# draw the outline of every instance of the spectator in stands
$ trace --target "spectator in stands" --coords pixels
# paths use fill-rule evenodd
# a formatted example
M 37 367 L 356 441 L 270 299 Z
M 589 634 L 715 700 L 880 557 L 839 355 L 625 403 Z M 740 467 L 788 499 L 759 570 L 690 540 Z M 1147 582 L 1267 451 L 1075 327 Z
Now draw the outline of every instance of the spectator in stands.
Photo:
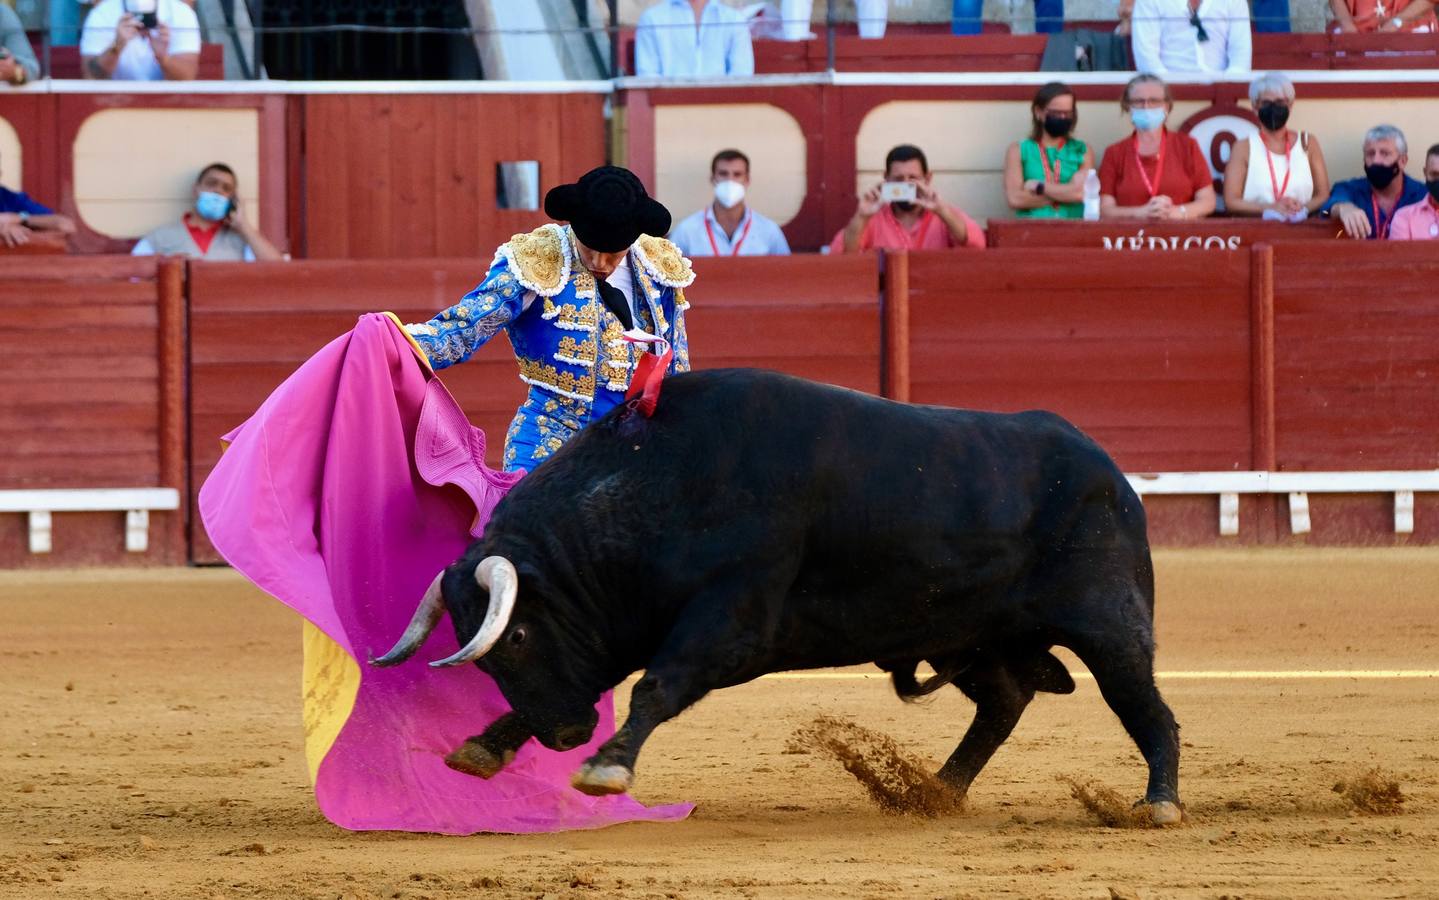
M 0 83 L 17 86 L 39 77 L 39 64 L 17 13 L 4 3 L 0 3 Z
M 1174 103 L 1168 85 L 1154 75 L 1142 74 L 1130 80 L 1122 94 L 1121 107 L 1129 116 L 1135 129 L 1132 135 L 1106 148 L 1100 167 L 1101 217 L 1107 219 L 1175 220 L 1204 218 L 1214 211 L 1217 198 L 1207 162 L 1197 142 L 1188 135 L 1168 131 L 1165 123 Z
M 741 12 L 718 0 L 661 0 L 640 15 L 635 32 L 635 74 L 639 76 L 694 77 L 748 76 L 754 74 L 754 61 L 748 22 Z
M 1388 237 L 1394 217 L 1403 207 L 1424 201 L 1428 194 L 1424 184 L 1408 176 L 1404 171 L 1408 161 L 1406 140 L 1401 130 L 1391 125 L 1378 125 L 1365 134 L 1363 146 L 1365 176 L 1336 183 L 1322 211 L 1341 221 L 1344 231 L 1353 239 L 1384 239 Z
M 48 231 L 71 234 L 77 229 L 70 218 L 55 213 L 50 209 L 36 202 L 23 192 L 12 191 L 0 185 L 0 245 L 14 247 L 29 243 L 31 232 Z
M 1395 212 L 1389 235 L 1390 240 L 1430 240 L 1439 238 L 1439 143 L 1428 148 L 1424 165 L 1425 185 L 1429 196 L 1424 201 L 1404 206 Z
M 859 199 L 856 212 L 846 227 L 837 234 L 829 246 L 832 253 L 860 252 L 873 249 L 900 250 L 917 250 L 958 248 L 983 249 L 985 245 L 984 233 L 978 224 L 958 208 L 943 201 L 931 184 L 932 178 L 924 152 L 912 145 L 899 145 L 890 150 L 885 160 L 885 181 L 870 188 Z M 886 200 L 884 196 L 887 184 L 913 184 L 915 200 Z
M 687 257 L 720 256 L 790 255 L 790 249 L 782 230 L 774 221 L 749 208 L 745 199 L 750 180 L 750 160 L 744 153 L 735 149 L 725 149 L 716 154 L 710 164 L 714 201 L 683 220 L 671 231 L 669 238 Z
M 1329 0 L 1333 29 L 1341 33 L 1402 32 L 1432 33 L 1439 30 L 1439 23 L 1434 10 L 1434 0 L 1390 0 L 1389 4 L 1381 0 Z
M 1084 176 L 1094 165 L 1092 152 L 1086 143 L 1072 136 L 1078 121 L 1076 98 L 1072 89 L 1061 82 L 1052 82 L 1040 88 L 1031 104 L 1031 134 L 1029 138 L 1010 144 L 1005 157 L 1004 183 L 1007 200 L 1018 218 L 1082 218 Z
M 230 167 L 222 163 L 212 163 L 201 170 L 192 191 L 193 203 L 179 221 L 156 229 L 143 237 L 132 250 L 133 255 L 179 255 L 214 261 L 283 260 L 283 255 L 247 219 L 239 206 L 237 177 Z
M 1252 81 L 1249 90 L 1250 101 L 1260 122 L 1260 129 L 1245 141 L 1233 144 L 1224 179 L 1225 210 L 1229 214 L 1299 222 L 1323 206 L 1328 198 L 1330 186 L 1326 163 L 1317 137 L 1307 132 L 1294 132 L 1287 127 L 1296 96 L 1292 81 L 1281 73 L 1268 73 Z
M 155 0 L 153 12 L 130 12 L 127 3 L 139 6 L 134 0 L 101 0 L 85 19 L 80 41 L 84 77 L 96 79 L 132 80 L 193 80 L 197 76 L 201 38 L 197 16 L 191 7 L 180 0 Z
M 979 35 L 982 30 L 982 18 L 983 0 L 952 0 L 951 32 L 956 35 Z M 1034 0 L 1035 33 L 1058 33 L 1063 30 L 1064 16 L 1064 0 Z M 1018 4 L 1010 4 L 1011 9 Z
M 1135 0 L 1131 28 L 1133 54 L 1137 71 L 1158 76 L 1234 73 L 1246 73 L 1251 69 L 1252 49 L 1249 6 L 1246 0 Z

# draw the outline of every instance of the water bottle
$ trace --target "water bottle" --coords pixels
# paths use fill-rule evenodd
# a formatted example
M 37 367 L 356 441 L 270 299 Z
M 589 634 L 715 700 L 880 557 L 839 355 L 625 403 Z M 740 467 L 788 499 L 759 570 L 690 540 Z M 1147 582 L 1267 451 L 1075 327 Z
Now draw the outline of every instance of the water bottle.
M 1096 170 L 1091 167 L 1086 174 L 1083 187 L 1083 219 L 1087 221 L 1097 221 L 1100 217 L 1100 180 Z

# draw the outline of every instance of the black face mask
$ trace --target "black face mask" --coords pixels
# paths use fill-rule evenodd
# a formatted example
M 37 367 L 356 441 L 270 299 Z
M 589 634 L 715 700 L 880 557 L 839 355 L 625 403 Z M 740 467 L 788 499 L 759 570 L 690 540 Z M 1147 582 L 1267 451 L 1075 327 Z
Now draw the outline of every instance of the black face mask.
M 1389 165 L 1375 164 L 1365 166 L 1365 174 L 1372 187 L 1378 190 L 1383 190 L 1397 178 L 1401 170 L 1397 162 Z
M 1072 130 L 1074 123 L 1071 117 L 1052 114 L 1046 114 L 1043 123 L 1043 129 L 1050 137 L 1057 138 L 1065 137 Z
M 1439 179 L 1426 181 L 1426 186 L 1431 197 L 1437 203 L 1439 203 Z
M 1290 112 L 1289 105 L 1275 102 L 1267 102 L 1259 105 L 1256 110 L 1256 114 L 1262 125 L 1269 131 L 1277 131 L 1283 128 L 1287 122 Z

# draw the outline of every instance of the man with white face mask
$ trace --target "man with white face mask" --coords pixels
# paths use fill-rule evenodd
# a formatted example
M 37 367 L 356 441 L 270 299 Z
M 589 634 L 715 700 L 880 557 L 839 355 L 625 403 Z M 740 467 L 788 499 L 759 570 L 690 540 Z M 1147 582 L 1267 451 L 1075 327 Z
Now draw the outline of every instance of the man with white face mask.
M 177 222 L 162 226 L 146 234 L 132 250 L 132 255 L 179 255 L 212 261 L 230 261 L 281 260 L 284 256 L 249 220 L 240 208 L 237 178 L 230 166 L 216 162 L 202 169 L 192 189 L 192 205 Z
M 772 220 L 752 210 L 744 200 L 750 180 L 749 158 L 737 149 L 725 149 L 714 156 L 711 166 L 711 180 L 713 187 L 713 202 L 680 222 L 668 237 L 688 257 L 727 256 L 789 255 L 790 248 L 780 227 Z

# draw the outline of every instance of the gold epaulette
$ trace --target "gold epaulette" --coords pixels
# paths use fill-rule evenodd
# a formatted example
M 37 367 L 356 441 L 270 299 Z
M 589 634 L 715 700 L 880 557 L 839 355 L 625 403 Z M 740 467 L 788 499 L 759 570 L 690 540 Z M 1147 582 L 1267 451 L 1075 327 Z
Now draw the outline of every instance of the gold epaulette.
M 516 234 L 498 249 L 497 258 L 504 258 L 511 272 L 523 287 L 542 297 L 553 297 L 562 291 L 568 282 L 572 266 L 570 244 L 562 226 L 550 223 L 528 233 Z
M 643 267 L 654 280 L 663 285 L 674 288 L 684 288 L 693 283 L 695 276 L 689 259 L 685 257 L 676 245 L 664 238 L 641 235 L 634 246 L 636 256 Z

